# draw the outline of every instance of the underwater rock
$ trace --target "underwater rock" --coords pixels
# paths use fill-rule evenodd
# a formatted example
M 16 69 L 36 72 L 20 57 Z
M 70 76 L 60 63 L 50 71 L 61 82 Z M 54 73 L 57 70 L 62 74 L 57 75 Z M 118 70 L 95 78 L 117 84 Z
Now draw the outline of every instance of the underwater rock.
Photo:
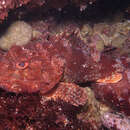
M 115 129 L 113 130 L 130 130 L 130 119 L 127 117 L 121 114 L 116 114 L 108 112 L 107 112 L 103 114 L 101 118 L 104 126 L 109 129 L 111 130 Z
M 86 87 L 85 90 L 87 93 L 87 101 L 86 103 L 81 110 L 81 114 L 80 112 L 77 116 L 77 118 L 85 123 L 87 123 L 91 125 L 91 129 L 95 130 L 99 130 L 101 128 L 102 122 L 101 124 L 100 113 L 101 105 L 95 98 L 94 93 L 90 88 Z
M 112 46 L 116 48 L 120 48 L 123 49 L 124 45 L 124 44 L 128 38 L 129 36 L 130 29 L 129 24 L 130 26 L 130 21 L 128 20 L 127 20 L 123 22 L 117 22 L 113 24 L 107 23 L 103 23 L 95 24 L 93 28 L 93 33 L 92 38 L 93 40 L 96 34 L 99 38 L 98 39 L 99 43 L 97 42 L 98 43 L 97 46 L 97 47 L 100 46 Z M 103 48 L 99 49 L 102 50 L 103 50 Z
M 30 8 L 37 5 L 38 6 L 39 6 L 43 5 L 45 1 L 43 0 L 42 1 L 40 0 L 35 1 L 37 0 L 1 0 L 0 3 L 0 20 L 4 20 L 8 15 L 8 13 L 9 11 L 14 9 L 15 11 L 15 9 L 23 6 L 23 5 L 27 5 L 30 4 L 30 7 L 28 8 Z
M 32 27 L 30 25 L 23 21 L 17 21 L 13 23 L 10 25 L 10 26 L 6 31 L 0 38 L 0 48 L 4 50 L 9 50 L 13 45 L 17 45 L 21 46 L 26 44 L 31 40 L 33 32 Z
M 49 130 L 53 130 L 51 129 L 58 130 L 68 130 L 66 129 L 73 130 L 90 128 L 88 124 L 83 123 L 82 121 L 78 120 L 76 116 L 80 111 L 80 107 L 77 107 L 65 102 L 61 101 L 62 100 L 52 101 L 45 101 L 43 97 L 41 97 L 39 93 L 25 94 L 19 94 L 9 93 L 2 90 L 0 90 L 0 129 L 4 130 L 5 129 L 12 129 L 16 130 L 21 129 L 26 130 L 31 129 L 35 129 L 40 130 L 40 129 L 44 130 L 45 128 Z

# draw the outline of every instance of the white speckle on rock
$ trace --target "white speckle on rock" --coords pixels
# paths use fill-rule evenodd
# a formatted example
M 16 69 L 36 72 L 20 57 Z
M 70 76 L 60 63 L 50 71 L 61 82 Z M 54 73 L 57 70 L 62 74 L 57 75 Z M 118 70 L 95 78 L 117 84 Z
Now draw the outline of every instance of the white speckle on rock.
M 2 5 L 6 4 L 5 3 L 5 1 L 6 0 L 2 1 Z
M 85 10 L 87 7 L 87 5 L 80 5 L 80 10 L 81 12 Z

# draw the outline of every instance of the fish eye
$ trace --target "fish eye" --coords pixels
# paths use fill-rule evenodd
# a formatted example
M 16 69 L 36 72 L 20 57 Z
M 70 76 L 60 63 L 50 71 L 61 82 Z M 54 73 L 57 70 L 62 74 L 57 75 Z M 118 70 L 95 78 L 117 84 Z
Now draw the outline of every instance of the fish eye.
M 28 62 L 22 61 L 18 63 L 17 62 L 16 67 L 19 69 L 24 69 L 28 66 Z
M 24 67 L 25 65 L 25 63 L 24 62 L 20 62 L 19 65 L 19 66 Z

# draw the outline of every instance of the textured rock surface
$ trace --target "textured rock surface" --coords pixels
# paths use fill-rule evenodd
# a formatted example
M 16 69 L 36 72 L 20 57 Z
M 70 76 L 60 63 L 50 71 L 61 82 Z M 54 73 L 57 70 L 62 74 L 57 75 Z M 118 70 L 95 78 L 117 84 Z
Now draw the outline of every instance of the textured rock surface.
M 3 20 L 7 17 L 9 12 L 11 11 L 9 10 L 14 10 L 23 6 L 28 8 L 30 10 L 34 8 L 41 7 L 42 5 L 46 5 L 43 8 L 46 6 L 47 7 L 51 8 L 55 8 L 57 9 L 65 7 L 67 4 L 71 4 L 76 5 L 76 6 L 81 8 L 81 10 L 85 10 L 82 8 L 87 8 L 85 7 L 89 4 L 93 4 L 96 0 L 86 0 L 88 1 L 81 0 L 83 1 L 79 0 L 74 0 L 70 1 L 66 0 L 59 1 L 61 0 L 52 0 L 54 1 L 48 0 L 1 0 L 0 3 L 0 19 Z
M 2 37 L 1 35 L 0 42 L 0 48 L 4 49 L 2 50 L 7 50 L 11 48 L 11 46 L 16 45 L 17 45 L 21 46 L 26 44 L 29 43 L 29 42 L 32 38 L 33 32 L 32 27 L 30 25 L 23 21 L 17 21 L 12 24 L 10 26 L 3 35 Z
M 32 0 L 1 0 L 0 3 L 0 19 L 3 20 L 8 16 L 8 11 L 9 13 L 10 9 L 15 9 L 24 5 L 27 5 L 29 2 L 31 5 L 31 7 L 35 5 L 36 4 L 38 6 L 42 5 L 43 3 L 44 5 L 44 0 L 36 0 L 38 1 Z
M 51 129 L 58 130 L 63 130 L 70 129 L 68 130 L 84 129 L 88 128 L 89 130 L 90 126 L 88 125 L 81 122 L 83 121 L 79 121 L 76 116 L 80 109 L 79 107 L 72 106 L 72 105 L 62 101 L 48 101 L 44 100 L 44 98 L 41 99 L 41 97 L 38 93 L 28 94 L 19 94 L 15 95 L 14 93 L 5 93 L 7 92 L 1 90 L 0 93 L 0 129 L 12 129 L 16 130 L 20 129 L 25 130 L 31 129 L 46 130 L 44 129 L 53 130 Z
M 110 129 L 119 130 L 130 130 L 130 119 L 122 115 L 112 113 L 106 112 L 108 113 L 104 113 L 102 116 L 102 118 L 101 118 L 104 125 L 105 126 L 109 129 L 112 130 Z

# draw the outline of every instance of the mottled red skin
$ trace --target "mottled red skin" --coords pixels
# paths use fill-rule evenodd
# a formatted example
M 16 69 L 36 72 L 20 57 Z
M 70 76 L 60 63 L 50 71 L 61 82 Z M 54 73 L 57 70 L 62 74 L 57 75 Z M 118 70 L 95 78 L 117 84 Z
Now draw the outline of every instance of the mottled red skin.
M 111 75 L 112 72 L 116 70 L 116 67 L 112 66 L 117 63 L 110 56 L 105 55 L 101 55 L 100 60 L 97 62 L 95 61 L 91 55 L 92 52 L 90 47 L 86 44 L 79 38 L 74 34 L 73 33 L 68 36 L 66 36 L 66 34 L 61 35 L 63 36 L 54 36 L 51 40 L 51 37 L 48 43 L 43 43 L 43 47 L 47 49 L 50 53 L 54 55 L 58 55 L 60 57 L 65 60 L 65 68 L 64 72 L 63 81 L 70 82 L 80 83 L 84 83 L 90 81 L 95 81 L 101 78 Z
M 46 96 L 47 99 L 54 99 L 52 100 L 57 101 L 58 99 L 63 100 L 63 101 L 75 106 L 82 106 L 86 104 L 87 100 L 88 99 L 87 94 L 85 89 L 80 87 L 77 85 L 73 83 L 68 83 L 62 82 L 58 84 L 57 89 L 56 87 L 53 91 L 52 89 L 52 92 L 45 95 L 43 96 Z
M 124 68 L 121 73 L 122 74 L 122 78 L 119 82 L 115 83 L 96 83 L 93 88 L 96 96 L 98 99 L 109 105 L 115 109 L 119 110 L 121 112 L 125 113 L 125 114 L 130 116 L 130 110 L 129 112 L 130 108 L 130 62 L 128 61 L 128 57 L 121 57 L 120 60 L 120 65 L 124 67 Z
M 98 79 L 98 75 L 97 71 L 99 70 L 99 66 L 97 66 L 96 62 L 93 61 L 91 57 L 89 57 L 89 53 L 86 45 L 79 39 L 75 36 L 71 35 L 73 36 L 69 36 L 68 38 L 60 36 L 52 38 L 49 43 L 42 45 L 46 48 L 48 48 L 48 51 L 52 53 L 51 54 L 55 55 L 59 55 L 61 58 L 65 60 L 65 67 L 63 81 L 72 82 L 81 83 L 90 80 Z M 93 67 L 92 65 L 93 63 Z M 91 68 L 92 67 L 94 68 Z
M 7 52 L 6 52 L 4 56 L 1 56 L 1 60 L 0 64 L 1 68 L 0 77 L 0 86 L 5 89 L 12 92 L 30 92 L 41 91 L 45 93 L 52 89 L 59 81 L 63 76 L 62 81 L 80 83 L 82 83 L 90 81 L 97 81 L 98 79 L 111 75 L 116 69 L 120 69 L 113 66 L 117 63 L 110 56 L 105 55 L 101 55 L 101 57 L 99 61 L 98 62 L 94 61 L 93 57 L 91 57 L 91 48 L 90 48 L 81 40 L 74 34 L 67 36 L 65 34 L 62 36 L 55 36 L 50 38 L 48 42 L 45 38 L 46 37 L 41 37 L 37 40 L 38 39 L 35 40 L 31 43 L 23 47 L 19 47 L 17 46 L 13 47 Z M 25 67 L 23 68 L 18 67 L 18 63 L 21 63 L 23 60 L 25 63 Z M 43 74 L 42 71 L 46 71 Z M 64 71 L 63 68 L 63 63 L 64 65 Z M 36 42 L 39 41 L 39 44 Z
M 119 68 L 115 66 L 117 63 L 111 56 L 102 54 L 99 63 L 98 61 L 98 66 L 99 64 L 100 68 L 99 72 L 101 76 L 100 75 L 99 79 L 105 77 L 110 76 L 113 72 L 118 71 L 116 70 L 121 68 L 119 66 Z
M 1 56 L 0 61 L 1 70 L 0 73 L 0 87 L 7 90 L 8 91 L 18 93 L 23 92 L 27 92 L 32 93 L 30 92 L 42 91 L 40 92 L 44 93 L 48 92 L 51 89 L 58 83 L 62 76 L 63 70 L 63 66 L 64 62 L 61 59 L 54 56 L 50 55 L 50 53 L 45 50 L 41 45 L 42 44 L 35 43 L 37 44 L 30 44 L 29 47 L 25 47 L 15 46 L 11 48 L 8 52 L 3 55 L 5 56 Z

